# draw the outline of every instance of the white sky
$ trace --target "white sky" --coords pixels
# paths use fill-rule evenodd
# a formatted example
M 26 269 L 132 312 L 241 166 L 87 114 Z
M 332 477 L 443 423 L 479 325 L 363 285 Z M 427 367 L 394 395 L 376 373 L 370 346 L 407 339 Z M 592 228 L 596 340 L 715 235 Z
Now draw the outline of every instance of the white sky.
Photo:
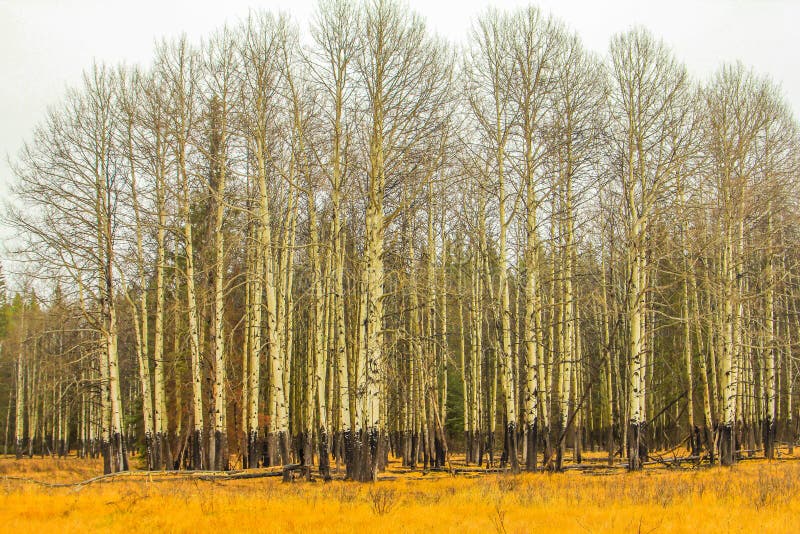
M 311 20 L 316 0 L 193 0 L 0 0 L 0 196 L 4 196 L 13 177 L 6 158 L 16 156 L 23 141 L 31 136 L 34 126 L 43 119 L 47 106 L 57 105 L 67 86 L 77 84 L 83 71 L 94 60 L 148 64 L 155 40 L 184 32 L 195 42 L 226 22 L 237 22 L 252 8 L 287 11 L 304 27 Z M 669 45 L 697 78 L 705 78 L 723 62 L 739 60 L 782 84 L 786 96 L 796 113 L 800 108 L 800 56 L 794 32 L 800 17 L 800 1 L 784 0 L 559 0 L 532 2 L 563 20 L 582 37 L 588 47 L 604 55 L 611 36 L 636 24 L 644 25 Z M 510 0 L 464 0 L 460 1 L 408 0 L 409 5 L 425 17 L 431 29 L 456 42 L 465 38 L 472 19 L 490 3 L 499 8 L 521 7 L 531 2 Z M 0 240 L 9 234 L 0 227 Z

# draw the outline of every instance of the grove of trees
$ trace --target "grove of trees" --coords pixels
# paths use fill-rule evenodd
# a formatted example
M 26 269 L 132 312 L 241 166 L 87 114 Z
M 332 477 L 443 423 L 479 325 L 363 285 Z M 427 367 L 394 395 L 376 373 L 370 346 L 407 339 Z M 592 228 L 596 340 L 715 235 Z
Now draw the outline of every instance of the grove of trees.
M 284 15 L 258 12 L 194 45 L 184 38 L 160 42 L 149 67 L 96 64 L 47 116 L 14 162 L 16 181 L 6 220 L 15 230 L 15 272 L 0 291 L 0 413 L 4 426 L 4 453 L 103 456 L 106 473 L 128 469 L 131 451 L 140 451 L 148 469 L 228 469 L 290 464 L 315 465 L 326 479 L 335 467 L 353 480 L 373 481 L 392 453 L 409 467 L 444 468 L 452 451 L 464 451 L 466 463 L 520 470 L 561 470 L 568 453 L 579 463 L 584 450 L 604 450 L 639 470 L 652 450 L 682 449 L 695 460 L 730 465 L 743 455 L 776 456 L 779 442 L 791 447 L 798 437 L 797 381 L 800 352 L 800 192 L 797 121 L 776 83 L 740 64 L 723 65 L 710 79 L 695 80 L 664 43 L 640 27 L 613 37 L 605 58 L 591 53 L 567 26 L 532 6 L 507 13 L 489 9 L 476 20 L 463 47 L 434 36 L 419 16 L 395 0 L 324 0 L 305 30 Z

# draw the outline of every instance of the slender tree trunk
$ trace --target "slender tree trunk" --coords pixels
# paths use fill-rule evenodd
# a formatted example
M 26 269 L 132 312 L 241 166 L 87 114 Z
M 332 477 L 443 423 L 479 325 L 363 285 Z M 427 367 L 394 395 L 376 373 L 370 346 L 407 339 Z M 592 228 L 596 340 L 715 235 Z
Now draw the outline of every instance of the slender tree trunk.
M 164 333 L 165 297 L 164 271 L 166 259 L 165 238 L 166 224 L 165 171 L 163 165 L 166 157 L 164 153 L 163 142 L 159 136 L 156 148 L 159 154 L 158 173 L 156 180 L 156 201 L 157 219 L 156 242 L 155 299 L 153 356 L 154 396 L 154 404 L 155 448 L 159 461 L 155 468 L 171 470 L 173 463 L 170 444 L 169 425 L 169 416 L 167 408 L 165 382 Z
M 766 392 L 766 413 L 763 421 L 764 453 L 766 458 L 773 459 L 775 454 L 775 447 L 777 416 L 777 388 L 776 357 L 777 349 L 775 335 L 774 291 L 773 287 L 775 283 L 773 272 L 772 219 L 771 202 L 767 203 L 767 239 L 765 281 L 766 286 L 765 301 L 765 320 L 764 325 L 766 337 L 766 344 L 764 385 Z
M 25 429 L 24 425 L 25 419 L 25 393 L 26 389 L 24 367 L 25 361 L 24 352 L 26 331 L 25 328 L 25 308 L 23 304 L 20 314 L 20 322 L 19 329 L 20 333 L 18 351 L 16 361 L 16 384 L 15 429 L 15 453 L 17 461 L 23 457 L 25 444 Z

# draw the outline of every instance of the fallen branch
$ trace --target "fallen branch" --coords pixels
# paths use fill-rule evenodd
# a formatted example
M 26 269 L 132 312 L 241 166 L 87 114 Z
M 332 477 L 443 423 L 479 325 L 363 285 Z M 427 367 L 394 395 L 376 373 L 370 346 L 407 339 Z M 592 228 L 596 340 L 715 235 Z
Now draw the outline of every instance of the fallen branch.
M 156 472 L 146 471 L 130 471 L 107 474 L 76 482 L 60 483 L 53 483 L 31 478 L 3 475 L 1 480 L 6 480 L 37 484 L 49 488 L 80 488 L 98 482 L 107 482 L 119 479 L 145 479 L 149 482 L 161 482 L 173 480 L 189 480 L 220 481 L 276 477 L 283 476 L 283 467 L 278 470 L 274 469 L 255 471 L 160 471 Z

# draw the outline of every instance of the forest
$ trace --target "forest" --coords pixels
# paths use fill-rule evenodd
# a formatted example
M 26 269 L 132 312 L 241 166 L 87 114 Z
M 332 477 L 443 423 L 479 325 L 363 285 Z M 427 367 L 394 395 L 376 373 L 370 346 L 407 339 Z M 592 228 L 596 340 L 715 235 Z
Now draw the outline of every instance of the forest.
M 484 10 L 459 46 L 436 35 L 420 16 L 396 0 L 322 0 L 311 20 L 298 23 L 286 14 L 258 11 L 194 44 L 185 37 L 159 41 L 147 66 L 93 64 L 39 125 L 12 161 L 16 182 L 2 222 L 13 229 L 0 292 L 0 409 L 4 454 L 101 458 L 105 473 L 133 470 L 132 455 L 148 470 L 228 470 L 290 465 L 311 466 L 320 477 L 374 482 L 392 457 L 410 469 L 447 470 L 457 452 L 465 464 L 507 471 L 557 471 L 591 451 L 640 471 L 655 451 L 673 451 L 693 463 L 730 465 L 753 455 L 771 459 L 792 449 L 800 433 L 797 387 L 800 352 L 800 168 L 798 122 L 777 82 L 740 63 L 720 65 L 712 76 L 696 80 L 665 43 L 641 26 L 613 37 L 604 56 L 594 54 L 567 25 L 533 6 L 512 11 Z

